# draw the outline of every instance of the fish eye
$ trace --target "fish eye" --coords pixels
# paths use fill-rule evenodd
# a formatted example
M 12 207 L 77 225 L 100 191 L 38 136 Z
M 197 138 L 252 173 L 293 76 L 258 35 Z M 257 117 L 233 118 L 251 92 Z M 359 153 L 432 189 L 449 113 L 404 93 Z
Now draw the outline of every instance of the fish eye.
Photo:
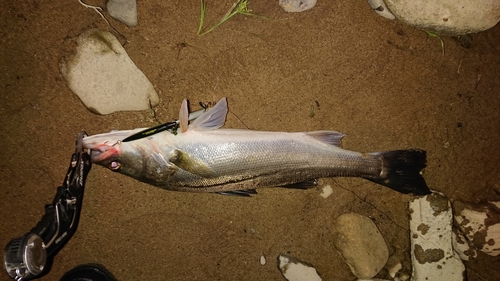
M 123 165 L 119 162 L 117 161 L 113 161 L 109 163 L 108 168 L 113 171 L 117 171 L 121 170 L 122 166 Z

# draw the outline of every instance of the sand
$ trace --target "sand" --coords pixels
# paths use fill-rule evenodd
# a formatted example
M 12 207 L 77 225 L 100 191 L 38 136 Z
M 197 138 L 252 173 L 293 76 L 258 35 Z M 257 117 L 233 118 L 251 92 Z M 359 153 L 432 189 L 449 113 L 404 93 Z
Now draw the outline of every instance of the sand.
M 345 148 L 360 151 L 379 151 L 419 147 L 428 151 L 428 165 L 424 174 L 430 188 L 444 193 L 452 200 L 480 201 L 500 198 L 500 94 L 500 26 L 474 36 L 470 48 L 466 48 L 453 38 L 443 37 L 445 48 L 444 55 L 439 40 L 397 21 L 390 21 L 376 15 L 365 1 L 319 1 L 311 11 L 295 14 L 286 14 L 275 1 L 254 0 L 249 5 L 254 13 L 271 18 L 236 16 L 207 35 L 197 36 L 200 6 L 197 1 L 153 1 L 138 2 L 139 24 L 134 29 L 108 18 L 126 39 L 125 48 L 131 58 L 150 80 L 160 96 L 160 104 L 155 109 L 159 123 L 176 119 L 182 99 L 188 98 L 195 109 L 199 101 L 208 102 L 227 97 L 230 111 L 225 128 L 244 128 L 275 131 L 336 130 L 347 134 L 343 142 Z M 172 192 L 153 187 L 95 165 L 88 176 L 79 230 L 55 259 L 52 271 L 41 280 L 56 280 L 77 264 L 102 263 L 120 280 L 282 280 L 275 258 L 282 252 L 313 264 L 324 280 L 352 280 L 353 276 L 333 247 L 330 222 L 341 214 L 354 212 L 371 217 L 384 235 L 392 254 L 410 250 L 407 204 L 412 198 L 362 179 L 321 179 L 319 187 L 304 191 L 276 188 L 261 189 L 251 198 Z M 59 62 L 74 51 L 76 37 L 90 28 L 110 29 L 98 14 L 74 1 L 7 1 L 0 9 L 0 85 L 1 89 L 0 112 L 0 246 L 30 230 L 44 214 L 44 205 L 50 203 L 66 172 L 77 133 L 83 129 L 89 134 L 157 125 L 148 112 L 123 112 L 102 116 L 91 113 L 71 91 L 59 71 Z M 500 275 L 499 259 L 481 254 L 476 261 L 466 262 L 469 280 L 493 280 Z M 209 25 L 225 13 L 232 3 L 209 1 L 206 21 Z M 319 195 L 326 184 L 331 185 L 333 194 L 325 199 Z M 258 260 L 263 253 L 268 261 L 263 267 Z M 10 280 L 5 272 L 0 272 L 0 280 Z M 388 277 L 384 270 L 378 277 Z

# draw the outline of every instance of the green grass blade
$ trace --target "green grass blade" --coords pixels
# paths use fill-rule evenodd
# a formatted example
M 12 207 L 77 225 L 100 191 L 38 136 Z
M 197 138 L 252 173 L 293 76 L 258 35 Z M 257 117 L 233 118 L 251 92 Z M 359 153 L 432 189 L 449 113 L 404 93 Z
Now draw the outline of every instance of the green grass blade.
M 428 36 L 433 37 L 435 37 L 439 39 L 441 44 L 442 51 L 442 55 L 444 58 L 445 52 L 445 47 L 444 42 L 440 36 L 434 33 L 428 31 L 424 31 L 426 32 Z
M 206 4 L 205 0 L 201 0 L 202 5 L 201 12 L 200 21 L 200 25 L 197 34 L 201 36 L 210 32 L 237 14 L 241 14 L 247 16 L 253 16 L 265 18 L 265 17 L 251 13 L 252 11 L 248 8 L 249 0 L 237 0 L 231 7 L 227 13 L 223 16 L 221 20 L 207 30 L 202 32 L 205 15 L 206 8 Z
M 236 12 L 234 13 L 233 13 L 226 17 L 222 19 L 216 24 L 214 25 L 210 28 L 201 34 L 199 35 L 203 35 L 208 33 L 212 31 L 219 26 L 228 20 L 233 16 L 237 13 Z
M 199 27 L 197 33 L 198 36 L 202 30 L 204 24 L 206 8 L 206 2 L 204 0 L 200 0 L 201 2 L 201 11 Z

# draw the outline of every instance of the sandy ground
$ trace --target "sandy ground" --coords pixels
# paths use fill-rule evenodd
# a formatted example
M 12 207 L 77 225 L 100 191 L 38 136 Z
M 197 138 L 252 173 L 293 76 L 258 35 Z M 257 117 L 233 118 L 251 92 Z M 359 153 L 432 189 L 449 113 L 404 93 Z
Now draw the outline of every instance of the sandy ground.
M 346 148 L 359 151 L 378 151 L 407 148 L 420 148 L 428 151 L 428 165 L 424 174 L 430 188 L 444 193 L 452 200 L 460 199 L 470 201 L 500 199 L 500 95 L 500 26 L 474 36 L 470 48 L 465 48 L 452 38 L 444 37 L 445 51 L 443 56 L 440 40 L 396 21 L 389 21 L 373 13 L 365 1 L 319 1 L 314 9 L 300 14 L 287 14 L 273 1 L 253 0 L 249 7 L 256 13 L 273 19 L 237 16 L 207 35 L 196 37 L 199 19 L 199 1 L 139 1 L 139 25 L 132 29 L 110 18 L 111 23 L 127 38 L 125 48 L 132 59 L 151 81 L 160 95 L 160 105 L 155 109 L 160 123 L 175 119 L 182 99 L 189 98 L 194 104 L 228 98 L 230 113 L 225 127 L 275 131 L 336 130 L 349 134 L 342 143 Z M 277 254 L 286 253 L 313 264 L 325 280 L 354 280 L 353 276 L 333 246 L 330 221 L 343 213 L 352 212 L 370 216 L 384 235 L 392 254 L 409 255 L 407 202 L 413 198 L 361 179 L 323 179 L 318 187 L 306 191 L 275 188 L 262 189 L 252 198 L 240 198 L 210 194 L 179 193 L 161 190 L 94 165 L 88 179 L 79 229 L 64 249 L 56 256 L 52 270 L 43 280 L 56 280 L 74 266 L 85 263 L 102 263 L 120 280 L 283 280 L 276 266 Z M 72 1 L 51 1 L 32 0 L 3 2 L 0 12 L 1 161 L 0 176 L 0 246 L 25 233 L 37 223 L 64 177 L 77 133 L 83 129 L 90 134 L 155 125 L 148 112 L 124 112 L 103 116 L 92 114 L 70 90 L 59 72 L 60 60 L 74 51 L 76 37 L 90 28 L 110 29 L 97 13 Z M 466 263 L 469 280 L 498 280 L 500 269 L 499 259 L 480 254 L 477 260 Z M 232 3 L 209 1 L 206 20 L 211 23 L 224 14 Z M 334 194 L 326 199 L 320 197 L 321 189 L 327 183 L 333 187 Z M 263 267 L 258 260 L 264 254 L 268 261 Z M 5 272 L 0 272 L 0 280 L 10 280 Z M 388 277 L 384 269 L 378 277 Z

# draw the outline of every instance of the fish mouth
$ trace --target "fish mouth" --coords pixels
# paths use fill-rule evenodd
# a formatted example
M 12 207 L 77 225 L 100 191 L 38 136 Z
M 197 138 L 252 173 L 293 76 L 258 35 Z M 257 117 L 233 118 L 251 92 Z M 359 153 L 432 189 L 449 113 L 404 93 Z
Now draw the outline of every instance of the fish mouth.
M 90 151 L 91 161 L 94 163 L 99 163 L 104 161 L 117 154 L 114 150 L 113 148 L 105 150 L 104 151 L 92 149 Z
M 82 139 L 83 148 L 90 150 L 91 161 L 94 163 L 102 163 L 109 162 L 109 159 L 113 159 L 121 155 L 120 149 L 121 145 L 121 141 L 127 137 L 145 129 L 140 127 L 139 129 L 119 131 L 112 131 L 108 133 L 97 134 L 95 135 L 87 136 Z
M 84 148 L 89 150 L 90 158 L 91 156 L 91 161 L 94 163 L 100 163 L 110 159 L 115 158 L 120 155 L 120 151 L 118 145 L 102 144 L 100 145 L 96 145 L 92 147 L 84 147 Z
M 111 134 L 111 136 L 108 134 L 102 134 L 90 136 L 83 138 L 83 148 L 88 150 L 91 157 L 91 161 L 94 163 L 100 163 L 110 159 L 115 158 L 120 155 L 120 146 L 123 135 L 118 135 Z

